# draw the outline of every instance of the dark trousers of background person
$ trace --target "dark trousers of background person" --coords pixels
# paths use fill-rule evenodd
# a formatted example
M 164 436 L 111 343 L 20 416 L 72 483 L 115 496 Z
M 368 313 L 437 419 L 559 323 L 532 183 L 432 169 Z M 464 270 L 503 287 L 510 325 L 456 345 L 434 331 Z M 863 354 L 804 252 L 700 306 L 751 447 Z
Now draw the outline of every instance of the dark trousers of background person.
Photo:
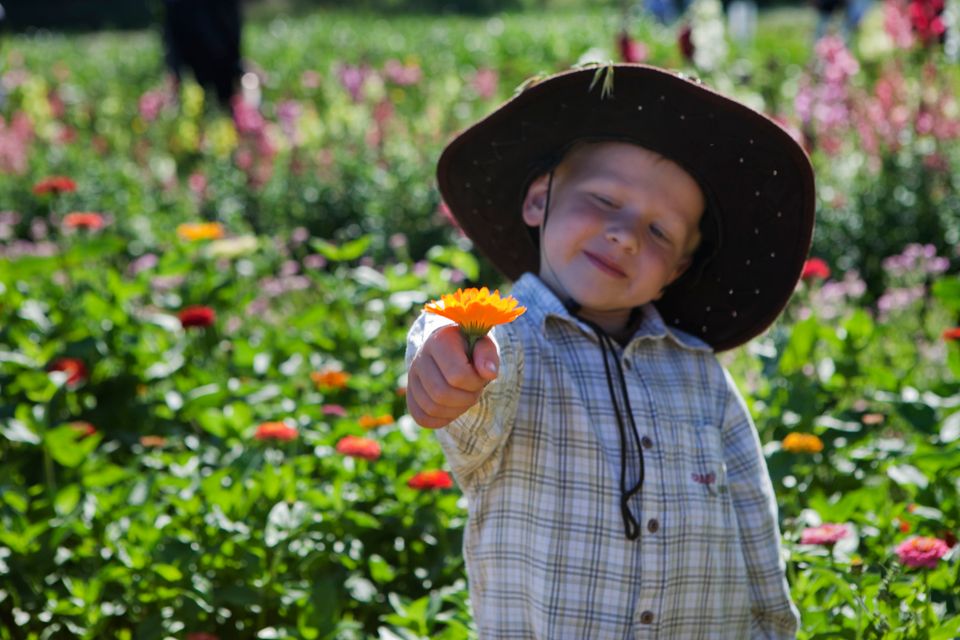
M 164 0 L 165 15 L 164 22 L 164 43 L 167 66 L 177 79 L 181 80 L 184 69 L 190 68 L 197 82 L 207 90 L 213 90 L 222 106 L 228 106 L 242 74 L 241 53 L 240 49 L 242 21 L 239 0 Z

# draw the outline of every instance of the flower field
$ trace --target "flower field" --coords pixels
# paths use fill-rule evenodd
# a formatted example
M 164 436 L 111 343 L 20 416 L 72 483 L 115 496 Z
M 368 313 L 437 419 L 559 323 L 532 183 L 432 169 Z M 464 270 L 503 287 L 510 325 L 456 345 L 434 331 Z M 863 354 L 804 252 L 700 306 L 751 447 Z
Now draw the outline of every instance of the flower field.
M 461 551 L 465 506 L 432 435 L 406 416 L 403 360 L 406 330 L 425 303 L 468 285 L 505 287 L 449 222 L 432 177 L 436 158 L 449 135 L 492 109 L 526 78 L 589 60 L 625 56 L 682 69 L 776 117 L 805 143 L 818 173 L 818 226 L 813 253 L 792 303 L 772 330 L 724 359 L 750 403 L 777 493 L 789 581 L 802 618 L 801 638 L 886 638 L 948 640 L 960 637 L 960 241 L 960 69 L 955 32 L 942 38 L 924 0 L 875 5 L 849 46 L 836 36 L 811 45 L 812 17 L 793 9 L 763 14 L 753 42 L 731 39 L 712 0 L 699 0 L 682 22 L 666 26 L 634 13 L 623 38 L 619 14 L 609 9 L 471 17 L 372 17 L 333 12 L 252 20 L 245 34 L 245 56 L 259 78 L 230 112 L 220 109 L 188 82 L 178 97 L 167 88 L 156 34 L 12 35 L 0 45 L 0 639 L 473 638 Z

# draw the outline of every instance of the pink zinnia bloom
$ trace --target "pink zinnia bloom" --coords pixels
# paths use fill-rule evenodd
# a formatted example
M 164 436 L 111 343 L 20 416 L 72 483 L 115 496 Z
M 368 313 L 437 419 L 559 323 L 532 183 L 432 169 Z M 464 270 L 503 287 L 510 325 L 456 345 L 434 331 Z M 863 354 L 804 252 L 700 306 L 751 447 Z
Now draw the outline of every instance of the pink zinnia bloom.
M 821 279 L 826 279 L 830 277 L 831 272 L 829 267 L 826 262 L 819 258 L 811 258 L 804 263 L 801 275 L 802 280 Z
M 332 404 L 327 404 L 322 406 L 322 411 L 324 415 L 331 415 L 341 417 L 346 417 L 347 413 L 346 409 L 340 405 Z
M 336 445 L 336 451 L 341 454 L 373 461 L 379 458 L 381 454 L 381 447 L 376 441 L 366 438 L 349 435 L 342 438 Z
M 846 525 L 827 523 L 819 526 L 804 529 L 801 535 L 801 544 L 832 546 L 840 540 L 849 535 L 849 531 Z
M 427 470 L 419 472 L 409 479 L 407 483 L 409 487 L 420 490 L 441 489 L 447 489 L 453 486 L 452 478 L 448 472 L 441 470 Z
M 647 57 L 648 52 L 645 45 L 632 39 L 626 30 L 623 30 L 618 37 L 618 48 L 622 62 L 633 63 L 639 63 L 644 61 Z
M 206 306 L 198 305 L 185 308 L 178 315 L 182 325 L 185 329 L 193 327 L 203 328 L 211 326 L 214 323 L 216 315 L 214 310 Z
M 913 537 L 901 543 L 895 549 L 901 563 L 909 567 L 922 568 L 935 568 L 939 560 L 948 552 L 949 548 L 945 541 L 931 537 Z

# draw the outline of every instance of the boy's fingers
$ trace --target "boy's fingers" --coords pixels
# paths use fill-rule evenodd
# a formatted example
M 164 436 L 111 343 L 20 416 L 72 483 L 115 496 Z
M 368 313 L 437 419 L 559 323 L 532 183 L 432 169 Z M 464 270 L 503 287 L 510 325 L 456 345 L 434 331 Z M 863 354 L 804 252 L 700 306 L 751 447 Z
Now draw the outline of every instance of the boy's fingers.
M 408 394 L 407 399 L 408 412 L 416 423 L 423 427 L 433 429 L 439 428 L 447 425 L 451 421 L 448 419 L 436 418 L 431 416 L 421 408 L 414 395 Z
M 412 395 L 420 409 L 427 415 L 434 418 L 444 418 L 450 420 L 459 416 L 468 407 L 476 401 L 476 394 L 468 395 L 462 403 L 452 404 L 444 401 L 441 392 L 439 398 L 435 396 L 435 392 L 431 392 L 424 383 L 423 379 L 417 374 L 408 376 L 408 395 Z M 454 390 L 459 394 L 464 394 L 465 392 Z
M 478 376 L 473 366 L 467 359 L 465 343 L 456 326 L 449 326 L 437 330 L 434 335 L 435 340 L 429 354 L 437 365 L 445 381 L 452 387 L 469 392 L 481 391 L 487 381 Z
M 415 374 L 421 384 L 422 389 L 432 402 L 438 405 L 458 407 L 467 407 L 473 404 L 477 398 L 477 392 L 464 390 L 454 386 L 446 379 L 437 362 L 437 358 L 425 357 L 420 359 L 415 368 Z
M 497 378 L 500 362 L 499 356 L 497 352 L 496 346 L 489 336 L 485 336 L 476 342 L 473 353 L 473 363 L 476 371 L 480 377 L 487 381 Z

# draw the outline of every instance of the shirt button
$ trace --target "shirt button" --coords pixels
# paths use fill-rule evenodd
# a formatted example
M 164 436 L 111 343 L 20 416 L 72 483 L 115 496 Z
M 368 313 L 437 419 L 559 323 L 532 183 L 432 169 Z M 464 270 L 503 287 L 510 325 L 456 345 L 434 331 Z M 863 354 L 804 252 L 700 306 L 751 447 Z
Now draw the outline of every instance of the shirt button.
M 643 624 L 651 624 L 654 620 L 654 613 L 648 610 L 641 613 L 640 618 L 640 622 Z
M 647 528 L 650 533 L 656 533 L 659 528 L 659 523 L 657 519 L 653 518 L 647 522 Z
M 653 447 L 653 443 L 652 439 L 647 436 L 643 436 L 641 439 L 641 443 L 643 447 L 647 449 L 651 449 Z

